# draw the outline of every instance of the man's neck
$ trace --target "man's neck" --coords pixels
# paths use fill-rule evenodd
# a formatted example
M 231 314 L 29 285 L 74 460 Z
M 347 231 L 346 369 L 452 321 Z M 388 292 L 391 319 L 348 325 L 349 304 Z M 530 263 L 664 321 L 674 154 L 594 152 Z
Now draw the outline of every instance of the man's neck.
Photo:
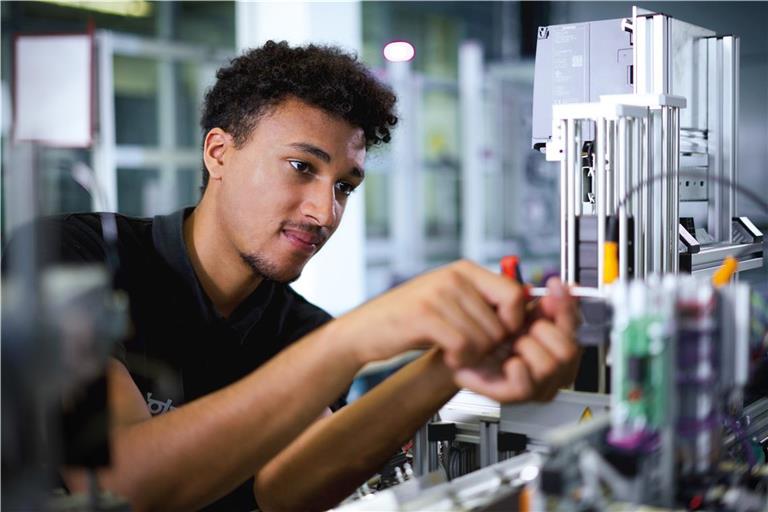
M 210 204 L 206 204 L 205 197 L 191 214 L 184 220 L 183 232 L 186 249 L 195 272 L 205 292 L 220 315 L 227 317 L 235 310 L 238 305 L 256 289 L 264 278 L 257 277 L 223 235 Z

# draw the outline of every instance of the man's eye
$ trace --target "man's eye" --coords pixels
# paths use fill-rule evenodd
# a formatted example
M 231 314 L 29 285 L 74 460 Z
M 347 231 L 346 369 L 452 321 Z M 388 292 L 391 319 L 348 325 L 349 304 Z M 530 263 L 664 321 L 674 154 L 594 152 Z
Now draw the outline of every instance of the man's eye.
M 305 173 L 309 171 L 309 165 L 305 162 L 300 161 L 296 160 L 290 160 L 289 162 L 292 167 L 297 171 L 301 173 Z
M 337 191 L 341 192 L 343 195 L 348 196 L 354 191 L 356 187 L 353 185 L 347 182 L 338 182 L 337 181 L 336 186 Z

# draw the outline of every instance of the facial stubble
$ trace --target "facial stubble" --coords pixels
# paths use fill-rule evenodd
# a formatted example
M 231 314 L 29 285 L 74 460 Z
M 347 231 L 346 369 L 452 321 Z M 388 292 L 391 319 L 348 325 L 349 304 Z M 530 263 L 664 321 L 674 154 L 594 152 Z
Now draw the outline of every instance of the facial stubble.
M 286 275 L 286 272 L 281 272 L 279 268 L 273 263 L 264 258 L 260 255 L 255 253 L 248 254 L 240 251 L 240 256 L 243 262 L 253 271 L 255 275 L 280 283 L 287 284 L 294 282 L 301 276 L 301 269 L 294 273 Z

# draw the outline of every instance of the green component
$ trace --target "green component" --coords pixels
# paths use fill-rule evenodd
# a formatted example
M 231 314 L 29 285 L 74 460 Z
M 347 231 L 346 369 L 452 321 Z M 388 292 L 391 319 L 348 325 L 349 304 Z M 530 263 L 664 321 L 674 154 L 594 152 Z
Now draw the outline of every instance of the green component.
M 649 315 L 632 319 L 621 333 L 622 361 L 622 372 L 620 395 L 626 407 L 629 423 L 641 421 L 651 429 L 659 428 L 666 423 L 667 397 L 668 388 L 667 377 L 667 365 L 670 364 L 668 347 L 670 340 L 664 329 L 664 317 L 660 315 Z M 635 369 L 633 374 L 631 366 L 635 368 L 641 367 L 642 371 Z M 639 376 L 641 381 L 635 381 Z
M 765 458 L 765 454 L 760 443 L 754 440 L 750 442 L 750 443 L 758 465 L 764 465 L 766 462 Z

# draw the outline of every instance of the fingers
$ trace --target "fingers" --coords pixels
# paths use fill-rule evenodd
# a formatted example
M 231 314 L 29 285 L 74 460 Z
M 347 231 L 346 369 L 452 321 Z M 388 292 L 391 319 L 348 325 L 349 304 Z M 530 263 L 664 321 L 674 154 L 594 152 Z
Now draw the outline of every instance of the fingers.
M 468 285 L 459 291 L 458 301 L 458 305 L 474 322 L 486 335 L 487 343 L 481 348 L 485 351 L 490 350 L 504 340 L 507 336 L 508 332 L 495 310 L 488 304 L 474 286 Z
M 524 315 L 521 288 L 517 285 L 501 278 L 490 286 L 495 287 L 495 296 L 500 306 L 488 301 L 488 296 L 481 291 L 477 279 L 488 281 L 489 276 L 498 277 L 486 270 L 467 262 L 460 262 L 444 268 L 427 277 L 429 283 L 422 288 L 425 313 L 415 320 L 423 326 L 423 334 L 430 340 L 444 349 L 446 364 L 453 368 L 476 364 L 511 334 L 510 327 L 520 327 Z M 422 319 L 432 315 L 439 315 L 441 328 L 432 330 L 433 321 L 424 323 Z M 449 336 L 445 332 L 446 325 L 454 330 Z M 501 307 L 505 312 L 505 319 L 501 314 Z
M 454 381 L 459 386 L 484 395 L 494 400 L 504 403 L 518 402 L 528 400 L 533 393 L 534 385 L 530 377 L 530 373 L 520 358 L 509 358 L 500 368 L 490 369 L 463 368 L 455 372 Z
M 524 320 L 525 295 L 522 286 L 506 277 L 493 273 L 478 265 L 468 261 L 461 261 L 451 266 L 469 280 L 477 291 L 483 298 L 485 302 L 495 307 L 498 317 L 509 333 L 514 332 L 522 327 Z
M 541 319 L 534 322 L 529 329 L 529 333 L 545 348 L 550 355 L 552 355 L 558 364 L 565 364 L 570 362 L 578 355 L 579 347 L 573 335 L 573 331 L 564 331 L 551 322 Z
M 578 372 L 581 356 L 583 349 L 577 342 L 574 331 L 563 331 L 551 323 L 542 320 L 538 320 L 532 325 L 530 331 L 547 349 L 557 360 L 562 368 L 562 377 L 560 382 L 560 386 L 570 386 L 575 380 Z
M 559 328 L 564 332 L 573 332 L 578 324 L 578 301 L 571 296 L 567 287 L 557 278 L 550 278 L 547 282 L 547 286 L 549 293 L 539 301 L 539 311 L 543 317 L 551 319 L 555 324 Z
M 477 361 L 479 354 L 472 343 L 468 342 L 467 338 L 460 330 L 456 328 L 455 323 L 449 322 L 440 314 L 425 314 L 419 319 L 418 326 L 422 333 L 419 337 L 424 340 L 427 340 L 438 345 L 443 349 L 445 364 L 449 367 L 454 369 Z
M 516 351 L 526 370 L 533 385 L 529 399 L 535 400 L 547 400 L 555 395 L 560 386 L 561 377 L 559 373 L 561 364 L 537 339 L 530 335 L 523 335 L 515 344 Z
M 513 354 L 506 353 L 503 358 L 489 357 L 480 365 L 456 371 L 455 378 L 457 384 L 502 402 L 512 402 L 528 400 L 548 401 L 554 398 L 559 389 L 572 383 L 576 376 L 581 352 L 574 339 L 573 332 L 564 332 L 552 322 L 544 319 L 539 319 L 531 325 L 528 331 L 512 342 Z M 501 353 L 498 348 L 493 355 Z

